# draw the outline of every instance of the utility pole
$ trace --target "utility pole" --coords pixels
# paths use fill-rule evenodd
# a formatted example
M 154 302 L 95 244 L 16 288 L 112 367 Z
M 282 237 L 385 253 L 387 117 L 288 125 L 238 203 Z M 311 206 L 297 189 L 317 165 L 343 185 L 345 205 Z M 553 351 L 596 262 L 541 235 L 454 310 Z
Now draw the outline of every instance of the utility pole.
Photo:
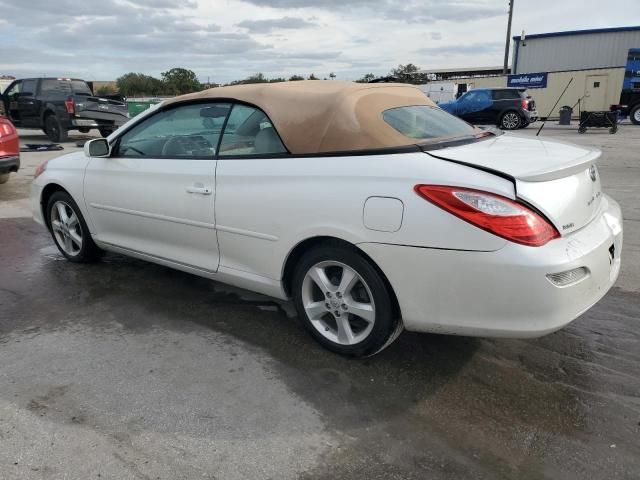
M 509 0 L 509 12 L 506 39 L 505 49 L 503 70 L 503 74 L 507 75 L 508 71 L 508 67 L 510 44 L 512 19 L 514 3 L 515 0 Z

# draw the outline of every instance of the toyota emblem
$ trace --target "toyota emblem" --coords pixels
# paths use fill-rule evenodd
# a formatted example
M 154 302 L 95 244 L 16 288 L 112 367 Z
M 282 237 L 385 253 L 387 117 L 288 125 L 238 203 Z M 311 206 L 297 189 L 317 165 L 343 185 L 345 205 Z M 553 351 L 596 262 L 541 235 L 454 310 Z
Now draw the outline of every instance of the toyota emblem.
M 595 182 L 597 178 L 597 170 L 595 165 L 591 165 L 589 169 L 589 174 L 592 181 Z

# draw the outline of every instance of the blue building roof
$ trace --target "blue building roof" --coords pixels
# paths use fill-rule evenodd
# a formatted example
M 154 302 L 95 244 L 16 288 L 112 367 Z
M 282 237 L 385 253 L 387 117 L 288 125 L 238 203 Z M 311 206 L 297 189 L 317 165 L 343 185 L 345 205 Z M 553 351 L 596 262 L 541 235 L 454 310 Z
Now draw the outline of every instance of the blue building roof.
M 624 27 L 618 27 L 594 29 L 578 30 L 555 32 L 528 35 L 524 36 L 526 40 L 540 38 L 557 37 L 564 36 L 588 34 L 607 33 L 634 31 L 640 31 L 640 26 L 628 26 Z M 523 37 L 514 35 L 513 40 L 520 41 Z

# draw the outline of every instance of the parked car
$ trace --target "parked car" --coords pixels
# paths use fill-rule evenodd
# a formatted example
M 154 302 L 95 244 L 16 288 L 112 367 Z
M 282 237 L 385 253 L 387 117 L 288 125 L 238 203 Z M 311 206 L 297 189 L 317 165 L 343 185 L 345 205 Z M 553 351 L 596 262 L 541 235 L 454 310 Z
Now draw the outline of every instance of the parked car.
M 558 330 L 587 310 L 609 290 L 619 274 L 623 221 L 618 203 L 603 193 L 595 164 L 601 152 L 587 147 L 479 130 L 438 108 L 418 89 L 410 85 L 304 81 L 216 88 L 171 99 L 139 115 L 109 138 L 88 141 L 83 151 L 60 156 L 38 168 L 32 189 L 33 218 L 48 228 L 61 254 L 73 263 L 95 260 L 103 250 L 118 252 L 282 299 L 293 299 L 301 321 L 314 338 L 330 350 L 348 355 L 370 355 L 390 344 L 403 328 L 411 331 L 498 337 L 536 337 Z
M 526 127 L 531 123 L 537 120 L 538 115 L 535 109 L 535 103 L 531 97 L 526 96 L 526 90 L 514 88 L 480 88 L 469 91 L 454 101 L 438 104 L 442 109 L 472 124 L 492 124 L 506 130 L 513 130 Z
M 65 141 L 69 130 L 78 130 L 84 133 L 95 127 L 103 136 L 107 136 L 128 120 L 128 112 L 125 102 L 95 97 L 86 82 L 78 79 L 58 78 L 31 78 L 17 80 L 10 84 L 2 95 L 5 112 L 15 125 L 20 128 L 42 129 L 54 143 Z
M 16 129 L 9 119 L 4 116 L 0 115 L 0 184 L 4 184 L 8 181 L 11 172 L 17 172 L 20 167 L 20 151 L 18 134 Z

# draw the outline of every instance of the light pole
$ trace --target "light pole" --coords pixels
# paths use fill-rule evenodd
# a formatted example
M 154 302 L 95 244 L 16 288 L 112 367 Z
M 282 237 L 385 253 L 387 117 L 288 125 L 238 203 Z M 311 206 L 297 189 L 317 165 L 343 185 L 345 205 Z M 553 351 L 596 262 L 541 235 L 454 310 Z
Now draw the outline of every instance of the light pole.
M 515 0 L 509 0 L 509 12 L 506 39 L 505 49 L 503 70 L 503 74 L 508 74 L 508 68 L 509 54 L 511 34 L 511 30 L 513 10 Z

